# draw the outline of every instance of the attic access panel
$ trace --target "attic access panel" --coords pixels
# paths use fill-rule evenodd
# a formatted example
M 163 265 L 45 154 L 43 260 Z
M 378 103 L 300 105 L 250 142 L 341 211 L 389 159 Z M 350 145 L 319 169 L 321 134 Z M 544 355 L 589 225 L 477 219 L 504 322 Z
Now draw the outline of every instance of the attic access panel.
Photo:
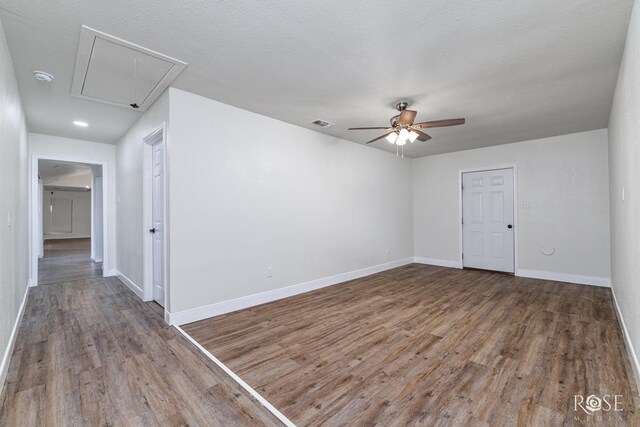
M 79 46 L 71 92 L 73 96 L 89 100 L 132 109 L 131 103 L 137 105 L 139 111 L 144 111 L 152 104 L 186 67 L 186 63 L 87 27 L 82 26 Z

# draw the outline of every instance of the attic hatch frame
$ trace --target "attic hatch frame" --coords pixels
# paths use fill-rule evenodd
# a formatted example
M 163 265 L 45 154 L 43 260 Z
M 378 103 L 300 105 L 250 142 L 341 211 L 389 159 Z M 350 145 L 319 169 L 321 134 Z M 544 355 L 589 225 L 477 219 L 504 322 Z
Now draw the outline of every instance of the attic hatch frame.
M 153 103 L 178 76 L 186 67 L 187 63 L 116 37 L 94 29 L 82 24 L 71 91 L 72 96 L 78 98 L 100 103 L 143 112 L 147 110 Z M 171 68 L 167 72 L 157 83 L 144 100 L 131 100 L 132 103 L 141 102 L 135 108 L 131 103 L 124 104 L 118 103 L 98 98 L 91 97 L 83 94 L 84 85 L 91 61 L 94 43 L 97 38 L 145 54 L 172 64 Z

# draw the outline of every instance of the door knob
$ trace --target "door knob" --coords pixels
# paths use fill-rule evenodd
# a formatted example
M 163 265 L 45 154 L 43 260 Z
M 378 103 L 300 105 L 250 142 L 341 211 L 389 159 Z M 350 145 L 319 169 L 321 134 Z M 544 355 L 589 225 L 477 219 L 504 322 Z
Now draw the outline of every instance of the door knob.
M 509 224 L 507 227 L 510 229 L 514 228 L 513 227 L 512 224 Z
M 154 228 L 149 229 L 149 232 L 153 234 L 155 234 L 156 230 L 155 226 Z

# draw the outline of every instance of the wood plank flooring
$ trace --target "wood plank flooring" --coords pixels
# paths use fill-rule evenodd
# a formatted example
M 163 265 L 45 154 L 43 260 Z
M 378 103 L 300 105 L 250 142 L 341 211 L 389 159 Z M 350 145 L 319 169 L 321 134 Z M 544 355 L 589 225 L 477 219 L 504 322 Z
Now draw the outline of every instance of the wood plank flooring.
M 59 426 L 138 425 L 142 426 L 163 425 L 239 426 L 282 425 L 279 421 L 175 330 L 167 326 L 155 308 L 139 299 L 117 279 L 96 277 L 67 281 L 30 289 L 23 320 L 20 327 L 5 386 L 0 397 L 0 426 L 31 426 L 50 425 Z
M 187 325 L 185 330 L 298 425 L 638 425 L 639 399 L 620 329 L 614 313 L 610 289 L 520 278 L 492 272 L 451 269 L 414 264 L 343 284 Z M 598 419 L 574 410 L 574 394 L 589 395 L 622 394 L 622 413 L 597 413 Z
M 59 282 L 97 277 L 102 277 L 102 263 L 95 263 L 90 259 L 91 253 L 91 242 L 89 238 L 79 238 L 75 239 L 57 239 L 44 241 L 44 257 L 38 260 L 38 284 L 44 284 L 59 283 Z

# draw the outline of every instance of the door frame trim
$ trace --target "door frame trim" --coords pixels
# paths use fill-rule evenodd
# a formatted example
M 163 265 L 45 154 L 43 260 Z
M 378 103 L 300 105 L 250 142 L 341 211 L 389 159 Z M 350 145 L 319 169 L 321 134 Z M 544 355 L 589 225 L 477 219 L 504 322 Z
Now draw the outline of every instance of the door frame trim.
M 486 167 L 481 167 L 465 169 L 460 169 L 458 176 L 459 179 L 458 184 L 459 210 L 458 214 L 459 234 L 459 251 L 460 269 L 464 268 L 463 252 L 464 248 L 463 243 L 463 226 L 462 222 L 463 214 L 463 197 L 462 193 L 463 173 L 481 172 L 494 170 L 513 169 L 513 188 L 514 192 L 513 196 L 513 208 L 514 216 L 513 220 L 514 234 L 514 270 L 513 274 L 517 277 L 518 273 L 519 256 L 518 249 L 519 246 L 518 241 L 519 228 L 518 219 L 518 181 L 517 164 L 513 163 L 511 164 L 505 164 Z
M 102 167 L 102 176 L 103 222 L 102 226 L 103 230 L 103 278 L 115 275 L 113 271 L 115 260 L 110 259 L 109 250 L 116 243 L 110 241 L 109 234 L 110 230 L 109 223 L 110 207 L 108 202 L 109 188 L 109 177 L 112 172 L 106 160 L 98 160 L 80 155 L 53 155 L 33 153 L 30 156 L 28 193 L 29 215 L 28 221 L 29 239 L 28 245 L 29 259 L 29 286 L 33 287 L 38 286 L 39 239 L 43 237 L 38 234 L 41 226 L 37 208 L 39 203 L 39 184 L 38 180 L 39 170 L 39 160 L 51 160 L 55 161 L 80 163 Z M 91 238 L 93 241 L 93 219 L 94 215 L 92 202 L 91 211 Z
M 163 190 L 164 194 L 163 201 L 162 218 L 164 226 L 163 255 L 164 285 L 164 301 L 165 321 L 170 310 L 169 303 L 169 243 L 168 245 L 170 231 L 169 226 L 168 201 L 169 195 L 168 186 L 168 141 L 165 121 L 159 126 L 143 138 L 143 225 L 143 261 L 144 265 L 143 280 L 143 301 L 153 301 L 153 260 L 152 255 L 153 247 L 152 236 L 148 231 L 152 226 L 152 179 L 151 175 L 152 167 L 152 146 L 164 142 L 163 177 Z

